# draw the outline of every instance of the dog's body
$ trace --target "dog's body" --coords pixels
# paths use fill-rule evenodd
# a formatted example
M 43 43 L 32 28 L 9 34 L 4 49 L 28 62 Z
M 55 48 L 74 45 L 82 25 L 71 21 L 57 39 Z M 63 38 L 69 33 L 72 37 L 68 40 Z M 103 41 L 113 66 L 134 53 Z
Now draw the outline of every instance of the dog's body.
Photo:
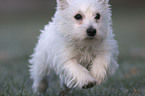
M 118 65 L 116 61 L 118 54 L 118 48 L 117 43 L 114 39 L 114 36 L 112 32 L 111 21 L 111 15 L 109 7 L 108 0 L 57 0 L 58 5 L 57 10 L 53 19 L 53 22 L 49 23 L 49 25 L 46 25 L 39 38 L 38 44 L 37 45 L 32 56 L 30 69 L 31 77 L 34 81 L 33 86 L 34 92 L 37 92 L 38 90 L 45 91 L 47 87 L 47 79 L 46 79 L 49 75 L 51 70 L 54 70 L 56 73 L 68 88 L 76 88 L 74 87 L 83 88 L 92 88 L 95 84 L 99 84 L 104 81 L 107 75 L 112 75 L 115 71 L 117 69 Z

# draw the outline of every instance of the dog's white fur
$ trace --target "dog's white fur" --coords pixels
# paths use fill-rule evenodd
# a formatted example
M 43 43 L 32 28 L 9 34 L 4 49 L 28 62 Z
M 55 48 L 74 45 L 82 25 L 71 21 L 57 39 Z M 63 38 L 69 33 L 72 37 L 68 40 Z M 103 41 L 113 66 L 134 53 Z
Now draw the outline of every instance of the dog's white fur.
M 39 90 L 44 90 L 48 87 L 46 86 L 47 82 L 46 77 L 49 75 L 51 70 L 54 70 L 61 80 L 65 83 L 67 87 L 72 88 L 76 87 L 81 88 L 90 82 L 96 82 L 99 84 L 104 81 L 107 75 L 112 75 L 118 67 L 117 61 L 118 51 L 118 46 L 116 40 L 114 40 L 114 34 L 112 33 L 112 29 L 111 12 L 108 4 L 109 0 L 57 0 L 57 10 L 54 17 L 50 23 L 46 25 L 39 38 L 39 40 L 34 52 L 30 61 L 31 65 L 30 66 L 30 70 L 31 78 L 34 80 L 33 87 L 35 93 Z M 97 31 L 95 38 L 89 40 L 87 37 L 86 31 L 89 26 L 93 26 Z M 83 15 L 83 22 L 77 22 L 74 18 L 74 16 L 79 13 Z M 94 18 L 97 13 L 101 14 L 101 18 L 98 22 Z

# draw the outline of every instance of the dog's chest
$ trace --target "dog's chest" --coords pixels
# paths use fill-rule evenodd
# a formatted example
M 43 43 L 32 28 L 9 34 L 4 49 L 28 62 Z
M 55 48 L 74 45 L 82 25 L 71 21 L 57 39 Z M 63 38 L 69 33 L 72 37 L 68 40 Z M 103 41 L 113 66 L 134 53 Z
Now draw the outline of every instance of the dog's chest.
M 96 52 L 93 51 L 95 50 L 78 50 L 76 54 L 77 54 L 76 57 L 76 58 L 79 63 L 80 64 L 88 69 L 89 69 L 89 68 L 92 64 L 94 60 L 94 59 L 96 56 Z

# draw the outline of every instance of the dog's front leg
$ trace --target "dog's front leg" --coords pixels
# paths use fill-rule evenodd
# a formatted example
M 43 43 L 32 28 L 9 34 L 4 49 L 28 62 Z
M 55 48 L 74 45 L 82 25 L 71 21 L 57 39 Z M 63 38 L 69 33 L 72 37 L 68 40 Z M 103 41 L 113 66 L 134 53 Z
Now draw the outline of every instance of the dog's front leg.
M 60 75 L 64 78 L 66 86 L 70 88 L 75 87 L 83 88 L 85 85 L 91 84 L 96 82 L 94 78 L 90 75 L 89 71 L 84 67 L 82 65 L 78 64 L 77 60 L 73 59 L 68 61 L 64 64 L 63 69 L 64 69 L 64 73 Z M 92 86 L 87 86 L 90 87 L 94 87 Z
M 108 52 L 100 52 L 102 53 L 98 54 L 93 62 L 93 66 L 92 64 L 91 69 L 90 71 L 93 77 L 96 79 L 97 83 L 98 84 L 99 84 L 104 81 L 105 77 L 107 76 L 107 72 L 109 69 L 111 57 L 111 54 Z

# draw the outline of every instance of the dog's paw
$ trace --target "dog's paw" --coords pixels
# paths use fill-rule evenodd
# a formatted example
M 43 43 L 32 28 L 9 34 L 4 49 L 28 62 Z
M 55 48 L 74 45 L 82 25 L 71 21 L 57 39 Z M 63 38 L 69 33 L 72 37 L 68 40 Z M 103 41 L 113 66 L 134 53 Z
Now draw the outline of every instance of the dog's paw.
M 88 84 L 83 86 L 82 88 L 85 89 L 91 88 L 95 86 L 96 84 L 96 82 L 89 82 Z
M 47 88 L 48 88 L 48 83 L 44 80 L 40 81 L 42 82 L 38 82 L 34 81 L 33 86 L 33 92 L 36 93 L 45 93 Z

